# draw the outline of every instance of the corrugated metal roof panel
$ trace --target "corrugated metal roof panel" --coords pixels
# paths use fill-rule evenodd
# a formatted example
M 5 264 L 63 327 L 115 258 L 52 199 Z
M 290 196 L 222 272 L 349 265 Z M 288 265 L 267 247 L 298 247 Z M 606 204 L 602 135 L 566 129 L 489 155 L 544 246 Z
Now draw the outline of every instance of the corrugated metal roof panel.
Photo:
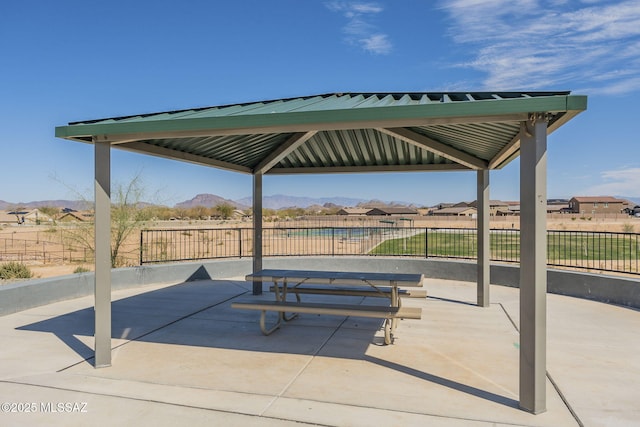
M 352 165 L 357 167 L 392 165 L 411 165 L 450 164 L 451 162 L 444 158 L 379 132 L 369 129 L 359 129 L 344 131 L 328 131 L 320 132 L 306 142 L 279 163 L 275 168 L 314 167 L 343 167 Z
M 298 110 L 303 111 L 310 111 L 361 108 L 374 108 L 386 106 L 420 105 L 437 102 L 446 103 L 456 103 L 538 97 L 565 96 L 571 92 L 565 91 L 560 92 L 437 92 L 413 93 L 338 93 L 237 104 L 146 114 L 76 122 L 69 125 L 106 123 L 174 119 L 213 117 L 219 117 L 233 115 L 245 115 L 269 113 L 284 113 Z
M 280 171 L 291 172 L 298 168 L 308 172 L 319 170 L 323 172 L 358 170 L 424 170 L 450 168 L 500 168 L 518 155 L 520 123 L 527 120 L 531 113 L 545 113 L 549 118 L 549 130 L 553 130 L 586 108 L 586 97 L 570 96 L 568 92 L 386 92 L 382 93 L 336 93 L 127 116 L 77 122 L 56 129 L 56 136 L 87 142 L 99 137 L 101 141 L 116 143 L 115 147 L 246 172 L 254 171 L 260 165 L 262 173 L 269 173 L 267 165 L 273 165 L 273 173 Z
M 513 123 L 492 123 L 491 127 L 481 124 L 456 124 L 440 126 L 432 126 L 416 128 L 411 128 L 416 132 L 483 159 L 488 160 L 492 158 L 504 145 L 509 143 L 519 132 L 519 123 L 515 122 Z

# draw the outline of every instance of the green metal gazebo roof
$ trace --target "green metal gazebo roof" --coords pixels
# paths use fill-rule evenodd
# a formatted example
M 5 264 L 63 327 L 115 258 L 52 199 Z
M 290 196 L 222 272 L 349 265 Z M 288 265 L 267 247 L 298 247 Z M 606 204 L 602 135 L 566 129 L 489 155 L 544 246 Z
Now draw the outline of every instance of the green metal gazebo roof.
M 56 137 L 85 142 L 108 142 L 117 148 L 247 173 L 314 173 L 496 169 L 502 167 L 519 154 L 520 123 L 527 120 L 531 114 L 544 113 L 548 119 L 548 133 L 552 132 L 586 108 L 587 97 L 571 95 L 566 92 L 495 92 L 338 93 L 85 121 L 56 128 Z

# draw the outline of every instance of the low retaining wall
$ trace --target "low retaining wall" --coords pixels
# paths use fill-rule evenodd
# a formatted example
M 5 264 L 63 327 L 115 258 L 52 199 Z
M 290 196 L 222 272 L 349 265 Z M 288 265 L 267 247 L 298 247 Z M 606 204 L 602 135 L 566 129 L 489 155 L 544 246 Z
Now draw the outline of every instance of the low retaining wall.
M 251 271 L 252 265 L 251 259 L 234 260 L 217 260 L 205 263 L 188 263 L 153 265 L 118 269 L 112 270 L 112 289 L 116 290 L 158 284 L 172 284 L 195 280 L 225 278 L 244 275 Z M 94 273 L 89 272 L 43 279 L 24 281 L 11 284 L 0 285 L 0 316 L 59 301 L 86 296 L 94 294 Z
M 472 262 L 389 257 L 284 257 L 263 259 L 263 268 L 293 268 L 302 269 L 421 273 L 427 277 L 472 282 L 476 282 L 476 264 Z M 243 276 L 252 271 L 252 259 L 226 259 L 203 262 L 151 265 L 112 270 L 112 289 L 117 290 L 155 284 L 169 284 L 187 281 L 225 278 Z M 94 290 L 94 273 L 81 273 L 53 278 L 33 280 L 0 286 L 0 316 L 59 301 L 91 295 Z M 636 308 L 640 308 L 640 280 L 621 277 L 548 269 L 548 292 Z M 519 267 L 514 265 L 493 264 L 491 268 L 491 284 L 515 287 L 519 287 Z

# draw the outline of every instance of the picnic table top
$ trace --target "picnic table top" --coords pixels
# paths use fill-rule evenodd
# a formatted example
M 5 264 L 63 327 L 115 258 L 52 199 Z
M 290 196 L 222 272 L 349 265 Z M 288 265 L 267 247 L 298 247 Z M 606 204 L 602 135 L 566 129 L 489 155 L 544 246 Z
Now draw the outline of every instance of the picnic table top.
M 399 273 L 362 272 L 344 271 L 301 270 L 282 269 L 264 269 L 248 275 L 244 278 L 249 281 L 256 279 L 271 279 L 275 278 L 280 279 L 303 280 L 308 279 L 319 280 L 330 283 L 348 283 L 363 282 L 387 284 L 388 285 L 394 282 L 398 285 L 407 286 L 422 286 L 423 274 Z

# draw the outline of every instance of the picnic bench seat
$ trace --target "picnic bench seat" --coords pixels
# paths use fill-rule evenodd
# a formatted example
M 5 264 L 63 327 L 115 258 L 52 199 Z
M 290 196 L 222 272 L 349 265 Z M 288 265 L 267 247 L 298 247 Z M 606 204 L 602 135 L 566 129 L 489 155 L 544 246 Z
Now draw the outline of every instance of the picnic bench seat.
M 270 328 L 266 326 L 266 311 L 319 314 L 376 318 L 389 320 L 402 318 L 421 319 L 421 308 L 413 307 L 397 307 L 368 305 L 346 304 L 334 305 L 336 304 L 297 302 L 273 301 L 254 301 L 250 302 L 236 302 L 232 303 L 232 308 L 255 310 L 261 310 L 260 327 L 264 335 L 269 335 L 281 326 L 283 316 L 279 316 L 275 325 Z M 385 343 L 390 344 L 392 340 L 391 333 L 391 321 L 385 322 Z
M 308 284 L 306 283 L 302 285 L 287 285 L 287 293 L 294 293 L 300 302 L 298 294 L 338 295 L 345 296 L 380 297 L 390 298 L 392 287 L 363 288 L 362 286 L 358 287 L 343 287 L 337 288 L 333 286 Z M 426 289 L 408 289 L 400 288 L 398 291 L 399 296 L 411 298 L 427 298 L 427 293 Z M 282 291 L 282 285 L 271 285 L 268 290 L 271 292 Z

